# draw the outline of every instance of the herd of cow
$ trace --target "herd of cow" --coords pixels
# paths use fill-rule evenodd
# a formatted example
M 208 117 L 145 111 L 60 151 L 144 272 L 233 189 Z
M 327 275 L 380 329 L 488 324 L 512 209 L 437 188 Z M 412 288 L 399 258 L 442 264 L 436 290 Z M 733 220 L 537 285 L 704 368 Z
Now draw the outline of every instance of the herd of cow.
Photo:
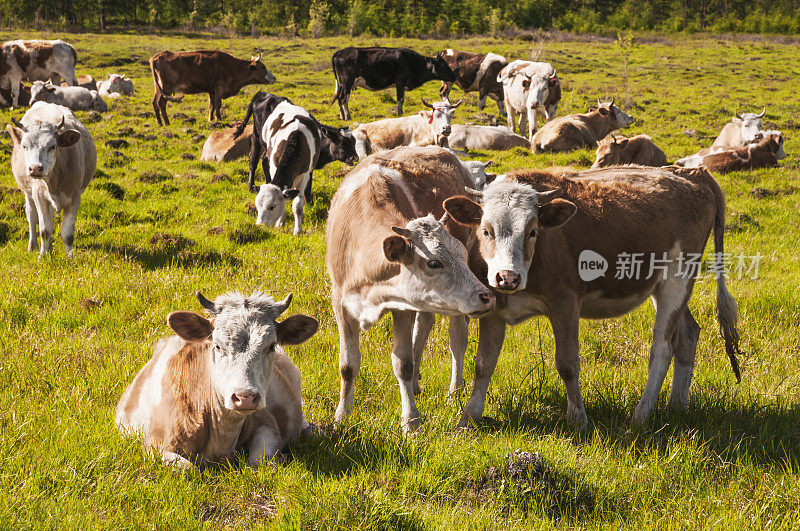
M 205 146 L 249 139 L 249 189 L 255 192 L 255 174 L 260 160 L 266 180 L 256 194 L 257 224 L 284 225 L 286 200 L 293 200 L 295 234 L 302 233 L 303 206 L 310 196 L 313 171 L 335 160 L 357 165 L 343 178 L 331 202 L 326 229 L 326 264 L 333 285 L 331 299 L 339 334 L 340 399 L 334 419 L 341 423 L 354 406 L 354 383 L 361 365 L 359 334 L 390 312 L 393 317 L 392 365 L 400 388 L 402 427 L 407 432 L 418 428 L 422 417 L 415 404 L 423 352 L 436 314 L 448 316 L 452 366 L 450 392 L 463 388 L 463 359 L 467 347 L 469 318 L 480 320 L 473 389 L 461 417 L 460 427 L 481 421 L 490 380 L 503 345 L 506 329 L 541 314 L 549 319 L 555 335 L 555 365 L 566 386 L 567 418 L 583 429 L 588 423 L 579 383 L 579 319 L 622 316 L 652 296 L 656 309 L 647 383 L 632 419 L 643 423 L 653 410 L 670 364 L 674 363 L 669 406 L 686 407 L 700 329 L 687 305 L 696 279 L 679 272 L 679 255 L 702 253 L 712 232 L 716 261 L 724 253 L 725 197 L 709 170 L 724 171 L 773 165 L 784 156 L 780 131 L 761 131 L 763 113 L 737 115 L 710 147 L 668 166 L 666 155 L 645 134 L 630 138 L 608 135 L 634 121 L 611 100 L 581 113 L 556 118 L 562 83 L 551 64 L 505 60 L 502 56 L 447 50 L 429 58 L 406 49 L 352 47 L 335 52 L 332 62 L 341 119 L 350 119 L 349 98 L 354 87 L 397 90 L 397 114 L 402 114 L 405 93 L 431 80 L 442 80 L 441 99 L 414 115 L 361 124 L 352 131 L 319 123 L 307 110 L 278 95 L 256 92 L 240 125 L 209 139 Z M 116 410 L 119 430 L 142 434 L 146 445 L 171 463 L 201 465 L 226 459 L 242 448 L 254 467 L 311 427 L 302 413 L 300 375 L 281 347 L 303 343 L 317 332 L 317 320 L 300 314 L 278 321 L 291 302 L 291 295 L 279 303 L 259 291 L 247 296 L 232 291 L 211 301 L 198 293 L 199 302 L 211 318 L 189 311 L 172 312 L 166 320 L 176 335 L 158 342 L 153 355 L 125 391 Z M 54 215 L 64 210 L 61 235 L 67 254 L 72 256 L 75 223 L 81 195 L 96 171 L 97 154 L 92 136 L 71 111 L 105 108 L 101 95 L 134 93 L 131 81 L 114 73 L 100 90 L 77 86 L 75 49 L 62 41 L 10 41 L 3 44 L 0 60 L 0 100 L 14 107 L 25 103 L 23 80 L 32 82 L 29 111 L 7 128 L 13 140 L 12 172 L 24 194 L 31 252 L 40 236 L 40 255 L 51 252 Z M 209 119 L 221 119 L 221 101 L 247 85 L 276 82 L 258 55 L 244 61 L 221 51 L 159 52 L 150 59 L 155 91 L 153 105 L 158 124 L 170 124 L 165 105 L 181 94 L 209 93 Z M 460 160 L 461 150 L 529 147 L 534 153 L 570 150 L 597 144 L 597 158 L 591 170 L 515 171 L 499 176 L 484 173 L 488 163 Z M 581 277 L 578 258 L 586 249 L 609 258 L 629 253 L 664 257 L 666 265 L 660 275 Z M 508 119 L 509 128 L 451 124 L 460 102 L 449 102 L 452 85 L 479 93 L 479 108 L 491 96 Z M 725 284 L 724 268 L 716 267 L 717 316 L 733 371 L 739 380 L 737 307 Z M 537 132 L 537 114 L 547 121 Z

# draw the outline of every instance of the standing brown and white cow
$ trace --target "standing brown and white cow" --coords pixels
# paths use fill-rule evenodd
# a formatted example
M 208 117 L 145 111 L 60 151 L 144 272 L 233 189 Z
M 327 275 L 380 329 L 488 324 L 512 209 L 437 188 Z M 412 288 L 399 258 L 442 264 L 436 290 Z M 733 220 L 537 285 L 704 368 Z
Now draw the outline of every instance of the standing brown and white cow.
M 570 151 L 588 146 L 593 146 L 612 131 L 629 126 L 633 122 L 633 118 L 614 105 L 615 99 L 610 102 L 601 103 L 598 99 L 598 108 L 591 108 L 587 113 L 567 115 L 548 122 L 535 134 L 531 141 L 533 153 Z
M 341 379 L 340 399 L 335 418 L 340 423 L 353 408 L 354 383 L 361 366 L 359 328 L 368 329 L 388 312 L 392 312 L 394 332 L 393 368 L 400 387 L 402 425 L 405 431 L 414 431 L 422 422 L 414 400 L 418 377 L 415 368 L 425 343 L 414 334 L 415 320 L 420 320 L 428 330 L 433 323 L 433 313 L 451 315 L 451 346 L 467 334 L 465 315 L 480 315 L 494 308 L 494 296 L 469 270 L 467 249 L 474 241 L 464 226 L 435 219 L 443 215 L 442 200 L 463 192 L 464 188 L 473 186 L 471 177 L 453 154 L 439 147 L 402 147 L 367 157 L 343 179 L 332 200 L 326 230 L 326 263 L 333 284 L 331 298 L 339 334 L 339 368 Z M 453 357 L 463 360 L 463 351 Z M 466 350 L 466 340 L 458 347 Z
M 167 101 L 180 102 L 184 96 L 174 98 L 173 93 L 194 94 L 207 93 L 209 97 L 209 122 L 215 118 L 221 120 L 221 104 L 223 99 L 236 95 L 244 86 L 252 84 L 270 84 L 276 81 L 275 77 L 260 60 L 261 55 L 252 56 L 250 60 L 238 59 L 225 52 L 213 50 L 199 50 L 201 51 L 177 52 L 163 51 L 151 57 L 149 61 L 154 83 L 154 93 L 153 106 L 159 125 L 170 124 L 166 109 Z
M 141 434 L 145 447 L 158 453 L 166 463 L 183 466 L 202 465 L 227 460 L 241 447 L 246 451 L 248 464 L 258 466 L 262 459 L 270 459 L 309 426 L 302 412 L 300 374 L 281 346 L 304 343 L 319 327 L 316 319 L 299 314 L 277 321 L 290 304 L 291 295 L 279 303 L 259 291 L 247 296 L 230 291 L 211 302 L 198 292 L 198 299 L 211 318 L 187 311 L 171 312 L 166 319 L 175 334 L 158 342 L 152 356 L 124 392 L 117 406 L 115 423 L 121 432 Z
M 566 386 L 567 417 L 582 429 L 588 424 L 579 382 L 579 320 L 616 317 L 630 312 L 652 296 L 656 309 L 647 383 L 632 420 L 643 423 L 656 404 L 670 362 L 674 359 L 670 406 L 686 407 L 700 329 L 687 305 L 706 243 L 713 230 L 716 261 L 713 271 L 717 282 L 717 315 L 733 371 L 739 380 L 737 306 L 726 286 L 722 257 L 724 252 L 725 198 L 718 184 L 705 169 L 668 171 L 664 169 L 627 166 L 586 171 L 567 175 L 531 170 L 514 172 L 484 188 L 481 205 L 464 196 L 445 200 L 445 210 L 457 221 L 475 228 L 483 263 L 473 267 L 498 293 L 496 311 L 480 320 L 474 386 L 460 423 L 465 426 L 482 418 L 488 386 L 502 348 L 507 324 L 513 326 L 539 314 L 549 318 L 555 337 L 555 365 Z
M 444 99 L 449 99 L 449 95 L 454 83 L 464 92 L 479 92 L 478 107 L 482 111 L 485 107 L 486 97 L 488 96 L 495 100 L 501 114 L 505 115 L 503 103 L 504 96 L 502 84 L 498 80 L 498 74 L 508 63 L 505 57 L 491 53 L 484 54 L 448 49 L 438 54 L 448 63 L 456 78 L 455 82 L 443 81 L 440 90 L 440 96 Z
M 59 211 L 63 211 L 61 237 L 68 257 L 72 255 L 74 240 L 75 223 L 82 194 L 95 174 L 97 158 L 94 140 L 86 128 L 67 107 L 43 102 L 36 102 L 24 115 L 21 122 L 11 119 L 15 126 L 8 125 L 7 129 L 14 143 L 11 159 L 12 172 L 25 197 L 25 208 L 29 229 L 28 251 L 33 251 L 36 243 L 37 225 L 41 240 L 40 257 L 52 251 L 52 235 L 54 231 L 54 217 Z
M 10 104 L 12 108 L 18 106 L 20 82 L 24 80 L 32 82 L 49 80 L 58 85 L 62 78 L 72 86 L 79 84 L 75 75 L 75 66 L 77 58 L 75 50 L 71 45 L 61 40 L 14 40 L 3 43 L 0 49 L 0 89 L 10 90 L 12 94 Z

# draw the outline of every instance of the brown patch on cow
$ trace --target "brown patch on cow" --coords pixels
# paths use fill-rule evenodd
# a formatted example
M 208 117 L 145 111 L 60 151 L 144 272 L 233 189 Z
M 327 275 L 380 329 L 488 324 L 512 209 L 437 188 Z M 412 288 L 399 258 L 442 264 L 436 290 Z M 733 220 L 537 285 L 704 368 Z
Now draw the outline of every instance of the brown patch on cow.
M 726 150 L 719 153 L 710 154 L 703 157 L 703 163 L 710 171 L 722 173 L 760 168 L 778 166 L 777 154 L 780 147 L 780 135 L 769 135 L 757 143 L 740 148 Z
M 480 66 L 487 54 L 479 54 L 470 52 L 456 51 L 454 50 L 452 56 L 444 52 L 443 57 L 455 74 L 457 79 L 455 83 L 464 91 L 470 90 L 475 82 Z
M 26 47 L 31 50 L 35 53 L 35 62 L 38 67 L 44 70 L 53 53 L 53 49 L 52 45 L 31 47 L 28 43 L 31 42 L 37 42 L 35 41 L 26 41 Z
M 11 46 L 13 55 L 17 63 L 22 71 L 25 72 L 27 71 L 30 63 L 30 56 L 28 52 L 18 45 L 15 44 Z
M 284 126 L 283 118 L 285 113 L 281 113 L 276 116 L 276 118 L 272 120 L 270 127 L 268 131 L 268 137 L 270 138 L 277 134 L 280 129 Z

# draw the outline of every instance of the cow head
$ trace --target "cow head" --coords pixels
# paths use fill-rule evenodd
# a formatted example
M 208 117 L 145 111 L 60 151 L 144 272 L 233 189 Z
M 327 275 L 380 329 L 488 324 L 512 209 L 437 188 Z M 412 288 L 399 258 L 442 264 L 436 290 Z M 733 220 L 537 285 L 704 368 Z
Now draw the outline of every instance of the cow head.
M 273 184 L 272 183 L 262 184 L 255 199 L 255 203 L 257 211 L 256 220 L 256 224 L 262 225 L 273 226 L 284 215 L 286 202 L 295 198 L 299 194 L 299 190 L 293 188 L 284 190 Z
M 602 104 L 598 98 L 597 104 L 598 103 L 596 111 L 599 115 L 608 120 L 611 130 L 619 129 L 627 127 L 633 123 L 633 118 L 615 105 L 615 97 L 609 102 L 602 102 Z
M 481 254 L 488 267 L 488 279 L 490 286 L 502 292 L 510 293 L 524 289 L 527 285 L 528 271 L 532 262 L 538 231 L 556 228 L 567 222 L 577 210 L 573 203 L 556 197 L 557 191 L 539 193 L 529 186 L 514 182 L 496 180 L 482 192 L 472 192 L 484 199 L 480 205 L 464 195 L 448 198 L 444 203 L 445 211 L 456 221 L 476 228 Z
M 383 241 L 384 256 L 388 261 L 402 266 L 395 285 L 403 291 L 403 298 L 419 310 L 447 315 L 464 314 L 476 317 L 494 309 L 496 299 L 468 268 L 466 247 L 448 232 L 441 221 L 430 215 L 412 220 L 403 227 L 391 227 L 394 233 Z
M 621 160 L 621 152 L 627 145 L 630 140 L 624 137 L 617 138 L 612 135 L 597 142 L 596 159 L 591 168 L 597 168 L 606 167 L 620 164 Z
M 756 140 L 757 135 L 761 132 L 761 119 L 765 115 L 766 109 L 765 106 L 761 114 L 749 113 L 743 113 L 739 116 L 736 112 L 731 121 L 733 124 L 738 126 L 741 133 L 742 143 L 747 144 Z
M 775 130 L 769 130 L 765 131 L 761 131 L 755 140 L 760 144 L 766 144 L 769 150 L 776 154 L 776 158 L 779 160 L 786 158 L 786 154 L 783 148 L 784 142 L 781 131 Z
M 25 126 L 12 117 L 13 126 L 8 124 L 7 129 L 13 140 L 14 144 L 22 150 L 27 175 L 32 178 L 46 179 L 54 165 L 58 149 L 72 146 L 77 143 L 81 136 L 79 131 L 65 127 L 65 121 L 64 116 L 57 125 L 49 122 L 37 121 Z
M 271 84 L 276 82 L 275 76 L 269 71 L 261 60 L 261 52 L 256 56 L 251 56 L 250 62 L 248 68 L 250 74 L 250 78 L 253 82 L 263 84 Z
M 464 100 L 460 100 L 453 104 L 446 100 L 432 104 L 428 103 L 423 97 L 421 100 L 423 104 L 431 109 L 430 111 L 420 111 L 420 115 L 427 121 L 431 128 L 434 138 L 434 144 L 443 147 L 448 147 L 448 142 L 447 138 L 451 132 L 451 127 L 454 111 Z
M 530 109 L 538 109 L 546 104 L 551 91 L 554 90 L 559 80 L 554 69 L 553 71 L 534 75 L 526 78 L 522 82 L 523 89 L 527 90 L 526 106 Z
M 324 151 L 325 157 L 321 156 L 319 160 L 334 161 L 342 161 L 349 165 L 355 164 L 359 159 L 356 149 L 356 140 L 348 127 L 338 128 L 322 125 L 320 128 L 321 137 L 321 151 Z
M 491 183 L 496 178 L 496 174 L 488 173 L 485 172 L 486 168 L 493 164 L 492 160 L 485 162 L 474 160 L 472 161 L 462 161 L 462 165 L 468 172 L 474 181 L 476 190 L 482 190 L 486 184 Z
M 47 95 L 56 92 L 56 86 L 49 82 L 35 81 L 31 87 L 31 98 L 30 100 L 32 104 L 38 101 L 47 101 Z
M 436 79 L 447 82 L 456 82 L 456 75 L 451 68 L 444 57 L 444 52 L 439 52 L 434 58 L 425 58 L 427 70 L 434 79 Z
M 288 308 L 292 298 L 291 294 L 282 301 L 277 303 L 266 294 L 255 292 L 247 297 L 235 292 L 229 292 L 211 301 L 205 298 L 201 293 L 197 294 L 199 302 L 213 316 L 210 320 L 194 312 L 182 311 L 170 313 L 167 319 L 169 325 L 178 336 L 188 342 L 209 341 L 209 364 L 211 384 L 225 410 L 242 414 L 249 414 L 266 406 L 266 397 L 275 353 L 280 345 L 291 345 L 303 343 L 316 332 L 319 323 L 314 318 L 298 314 L 279 322 L 277 318 Z

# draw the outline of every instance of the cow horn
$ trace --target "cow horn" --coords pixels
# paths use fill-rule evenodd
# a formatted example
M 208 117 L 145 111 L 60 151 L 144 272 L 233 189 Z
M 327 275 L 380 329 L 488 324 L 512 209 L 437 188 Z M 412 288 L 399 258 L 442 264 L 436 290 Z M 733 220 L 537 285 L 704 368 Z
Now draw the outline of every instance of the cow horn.
M 11 117 L 11 121 L 16 127 L 25 131 L 25 126 L 14 117 Z
M 391 230 L 397 234 L 407 238 L 410 239 L 413 234 L 412 232 L 405 228 L 393 226 L 392 225 Z
M 610 134 L 611 137 L 614 144 L 618 143 L 616 138 L 613 134 L 614 133 Z
M 62 117 L 57 127 L 57 131 L 58 130 L 62 129 L 65 124 L 65 117 L 63 114 Z
M 260 61 L 262 54 L 262 53 L 259 49 L 258 54 L 258 55 L 259 56 L 255 57 L 255 62 Z
M 489 167 L 489 166 L 494 164 L 494 161 L 492 160 L 488 160 L 484 165 L 484 169 Z
M 458 107 L 462 104 L 463 100 L 462 98 L 455 103 L 450 105 L 450 107 L 454 109 Z
M 615 103 L 615 96 L 612 96 L 612 99 L 609 105 L 609 107 L 613 107 Z
M 600 98 L 598 96 L 597 100 L 597 104 L 598 108 L 602 105 Z
M 758 115 L 758 119 L 759 118 L 765 117 L 764 116 L 766 112 L 766 107 L 764 107 L 762 111 L 763 112 Z
M 432 109 L 435 108 L 423 98 L 421 98 L 422 104 Z
M 483 192 L 481 191 L 476 190 L 472 188 L 466 186 L 464 187 L 466 192 L 466 193 L 477 198 L 482 198 L 483 196 Z
M 740 119 L 740 116 L 737 109 L 735 109 L 733 117 L 734 116 L 736 118 Z
M 213 315 L 219 314 L 219 310 L 216 306 L 215 303 L 207 299 L 202 293 L 198 291 L 197 294 L 197 298 L 200 303 L 207 311 Z
M 293 298 L 293 294 L 289 293 L 286 298 L 282 301 L 276 304 L 276 308 L 278 311 L 276 317 L 284 312 L 289 306 Z
M 557 197 L 561 190 L 559 189 L 555 189 L 544 192 L 537 192 L 537 205 L 541 206 L 546 204 Z

